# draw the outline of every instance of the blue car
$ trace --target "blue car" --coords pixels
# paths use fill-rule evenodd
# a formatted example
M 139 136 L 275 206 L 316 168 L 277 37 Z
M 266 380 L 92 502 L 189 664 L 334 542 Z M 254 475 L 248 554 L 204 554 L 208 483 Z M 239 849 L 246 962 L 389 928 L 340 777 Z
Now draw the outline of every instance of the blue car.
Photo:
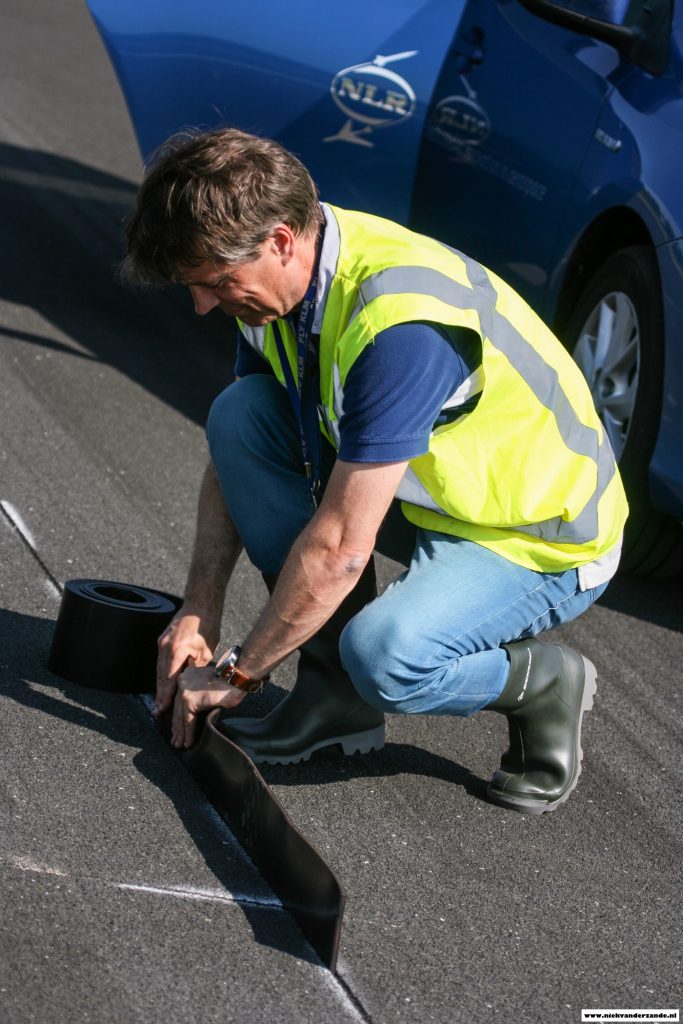
M 327 5 L 309 0 L 253 0 L 248 4 L 218 4 L 216 0 L 145 0 L 89 0 L 89 6 L 116 68 L 144 157 L 178 128 L 230 124 L 277 139 L 304 159 L 327 201 L 393 218 L 469 253 L 508 280 L 553 327 L 583 369 L 618 458 L 632 505 L 623 566 L 645 574 L 668 575 L 683 569 L 683 10 L 671 0 L 386 0 Z

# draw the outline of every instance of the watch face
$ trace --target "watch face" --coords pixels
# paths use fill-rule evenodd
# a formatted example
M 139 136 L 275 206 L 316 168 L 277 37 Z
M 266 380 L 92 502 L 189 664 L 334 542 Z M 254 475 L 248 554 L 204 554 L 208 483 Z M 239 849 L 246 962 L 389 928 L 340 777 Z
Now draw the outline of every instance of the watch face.
M 230 670 L 236 666 L 240 651 L 239 645 L 234 645 L 218 659 L 215 671 L 216 675 L 224 678 L 230 674 Z
M 234 666 L 227 656 L 225 656 L 218 661 L 215 670 L 215 676 L 223 678 L 229 678 L 232 673 Z

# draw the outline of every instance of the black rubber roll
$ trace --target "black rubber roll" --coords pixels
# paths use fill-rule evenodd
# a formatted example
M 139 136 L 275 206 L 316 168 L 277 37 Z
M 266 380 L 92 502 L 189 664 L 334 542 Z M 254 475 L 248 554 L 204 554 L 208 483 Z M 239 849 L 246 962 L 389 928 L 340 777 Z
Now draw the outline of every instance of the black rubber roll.
M 48 662 L 50 671 L 72 682 L 110 691 L 129 693 L 154 691 L 158 638 L 183 602 L 178 597 L 138 586 L 108 581 L 79 579 L 66 582 L 57 620 Z

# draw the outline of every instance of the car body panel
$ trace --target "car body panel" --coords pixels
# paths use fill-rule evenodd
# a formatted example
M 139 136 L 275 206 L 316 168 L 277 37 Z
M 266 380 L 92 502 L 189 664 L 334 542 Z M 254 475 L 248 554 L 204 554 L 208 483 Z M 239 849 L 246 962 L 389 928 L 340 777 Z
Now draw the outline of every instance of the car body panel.
M 418 228 L 466 250 L 515 284 L 536 308 L 542 308 L 557 231 L 610 84 L 575 57 L 588 41 L 540 20 L 515 2 L 468 5 L 455 41 L 456 52 L 462 38 L 480 37 L 483 56 L 478 65 L 467 64 L 451 52 L 444 65 L 427 118 L 411 219 Z M 501 53 L 514 71 L 503 89 L 504 74 L 499 68 Z M 566 126 L 559 136 L 556 130 L 558 119 Z M 604 44 L 589 42 L 592 47 L 604 49 Z
M 591 256 L 596 225 L 606 224 L 595 260 L 605 261 L 612 245 L 651 244 L 657 253 L 665 300 L 665 385 L 659 437 L 651 464 L 651 495 L 658 508 L 683 517 L 683 327 L 682 290 L 683 6 L 676 2 L 668 68 L 654 76 L 619 55 L 612 46 L 542 20 L 515 0 L 379 0 L 370 6 L 358 0 L 322 8 L 311 0 L 295 0 L 286 6 L 263 0 L 226 7 L 217 0 L 199 0 L 192 6 L 166 0 L 87 0 L 117 70 L 144 157 L 177 129 L 228 123 L 278 139 L 305 161 L 326 200 L 396 219 L 468 252 L 509 280 L 552 325 L 567 302 L 579 257 Z
M 553 260 L 555 274 L 545 297 L 545 313 L 552 322 L 557 308 L 566 266 L 580 239 L 599 218 L 618 211 L 627 211 L 636 218 L 656 252 L 664 297 L 664 390 L 659 434 L 650 465 L 650 492 L 654 506 L 680 518 L 683 514 L 683 362 L 682 255 L 680 238 L 683 234 L 683 66 L 683 17 L 677 8 L 668 70 L 663 76 L 652 76 L 626 63 L 613 75 L 615 86 L 602 109 L 594 136 L 585 156 L 564 221 Z
M 391 5 L 350 0 L 344 5 L 324 5 L 307 0 L 281 5 L 265 0 L 231 5 L 229 17 L 218 0 L 198 0 L 192 6 L 149 0 L 142 6 L 132 0 L 90 0 L 89 6 L 113 60 L 127 100 L 142 153 L 146 156 L 166 138 L 181 127 L 232 124 L 277 139 L 303 158 L 327 199 L 341 205 L 368 209 L 397 220 L 407 221 L 424 115 L 465 0 L 392 0 Z

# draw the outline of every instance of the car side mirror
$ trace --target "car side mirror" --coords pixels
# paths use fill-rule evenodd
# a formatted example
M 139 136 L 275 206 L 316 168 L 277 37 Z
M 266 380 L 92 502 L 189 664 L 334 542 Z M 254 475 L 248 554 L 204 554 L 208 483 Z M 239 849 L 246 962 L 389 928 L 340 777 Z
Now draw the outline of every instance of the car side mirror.
M 669 44 L 673 11 L 673 0 L 518 0 L 527 10 L 545 20 L 603 41 L 615 47 L 619 53 L 652 74 L 657 75 L 663 73 L 668 63 Z

